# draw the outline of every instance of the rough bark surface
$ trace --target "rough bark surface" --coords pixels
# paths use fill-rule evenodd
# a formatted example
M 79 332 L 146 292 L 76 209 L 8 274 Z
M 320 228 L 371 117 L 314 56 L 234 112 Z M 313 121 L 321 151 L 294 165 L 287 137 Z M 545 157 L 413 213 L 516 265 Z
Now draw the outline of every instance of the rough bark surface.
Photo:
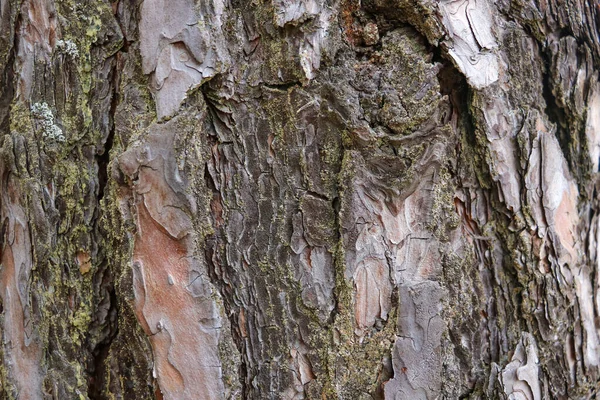
M 0 397 L 24 399 L 528 399 L 594 399 L 600 387 L 600 203 L 598 196 L 600 153 L 600 6 L 595 0 L 85 0 L 0 0 L 0 263 Z

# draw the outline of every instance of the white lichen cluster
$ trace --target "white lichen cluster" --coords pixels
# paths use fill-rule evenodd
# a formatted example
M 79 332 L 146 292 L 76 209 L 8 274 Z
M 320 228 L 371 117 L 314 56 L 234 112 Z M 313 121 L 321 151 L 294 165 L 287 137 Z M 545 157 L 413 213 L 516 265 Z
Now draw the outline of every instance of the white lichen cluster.
M 54 122 L 54 117 L 47 103 L 44 102 L 40 103 L 36 103 L 31 107 L 31 111 L 36 120 L 38 121 L 42 128 L 43 134 L 45 138 L 53 139 L 61 142 L 65 142 L 65 137 L 61 128 L 57 126 Z
M 69 40 L 57 40 L 55 46 L 55 50 L 63 52 L 74 58 L 78 57 L 79 53 L 76 45 L 73 41 Z

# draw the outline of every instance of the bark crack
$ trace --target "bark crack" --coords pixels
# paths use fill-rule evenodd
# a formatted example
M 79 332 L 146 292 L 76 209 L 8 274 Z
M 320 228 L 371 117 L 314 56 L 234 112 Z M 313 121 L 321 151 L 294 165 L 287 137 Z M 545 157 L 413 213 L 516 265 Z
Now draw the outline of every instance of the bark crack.
M 105 392 L 108 382 L 108 372 L 106 364 L 114 341 L 119 333 L 119 307 L 115 284 L 115 279 L 112 267 L 106 258 L 99 267 L 97 274 L 101 274 L 99 285 L 106 293 L 100 302 L 107 301 L 108 305 L 107 314 L 104 321 L 100 321 L 100 328 L 106 331 L 105 336 L 91 351 L 88 392 L 88 396 L 91 400 L 108 398 Z M 118 11 L 114 10 L 114 17 L 121 31 L 123 39 L 115 53 L 111 57 L 112 67 L 110 72 L 111 100 L 108 114 L 109 122 L 109 131 L 102 149 L 95 157 L 98 169 L 98 182 L 97 203 L 99 208 L 104 197 L 109 178 L 108 168 L 111 162 L 111 152 L 115 138 L 115 116 L 121 99 L 119 92 L 123 59 L 120 53 L 128 51 L 128 44 Z M 100 217 L 94 220 L 96 234 L 100 237 L 98 241 L 102 242 L 104 236 L 99 229 Z
M 2 76 L 0 94 L 0 131 L 5 132 L 9 132 L 10 120 L 9 122 L 10 112 L 10 103 L 14 95 L 14 85 L 15 65 L 17 53 L 19 36 L 17 34 L 20 28 L 22 21 L 22 16 L 20 12 L 18 12 L 14 25 L 14 36 L 13 41 L 6 64 L 2 72 Z

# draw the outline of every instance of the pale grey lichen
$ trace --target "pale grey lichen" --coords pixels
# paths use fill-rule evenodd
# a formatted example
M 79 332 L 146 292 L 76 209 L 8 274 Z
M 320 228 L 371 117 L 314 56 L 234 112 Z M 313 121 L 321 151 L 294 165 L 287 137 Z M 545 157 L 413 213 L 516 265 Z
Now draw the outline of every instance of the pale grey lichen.
M 65 141 L 65 137 L 61 128 L 57 126 L 54 122 L 54 116 L 47 103 L 43 102 L 41 103 L 36 103 L 31 107 L 31 111 L 33 115 L 40 125 L 41 125 L 44 137 L 57 140 L 61 142 Z
M 73 41 L 69 40 L 57 40 L 55 45 L 55 49 L 64 53 L 74 58 L 78 57 L 79 53 L 76 45 Z

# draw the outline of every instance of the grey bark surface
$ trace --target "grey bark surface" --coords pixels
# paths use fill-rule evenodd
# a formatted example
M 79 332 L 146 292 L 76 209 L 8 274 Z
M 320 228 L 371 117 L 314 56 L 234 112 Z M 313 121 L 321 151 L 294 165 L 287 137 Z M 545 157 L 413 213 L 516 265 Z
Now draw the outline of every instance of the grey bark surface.
M 26 399 L 592 399 L 600 389 L 600 204 L 598 197 L 600 150 L 600 6 L 595 0 L 168 0 L 0 0 L 0 333 L 0 398 Z

